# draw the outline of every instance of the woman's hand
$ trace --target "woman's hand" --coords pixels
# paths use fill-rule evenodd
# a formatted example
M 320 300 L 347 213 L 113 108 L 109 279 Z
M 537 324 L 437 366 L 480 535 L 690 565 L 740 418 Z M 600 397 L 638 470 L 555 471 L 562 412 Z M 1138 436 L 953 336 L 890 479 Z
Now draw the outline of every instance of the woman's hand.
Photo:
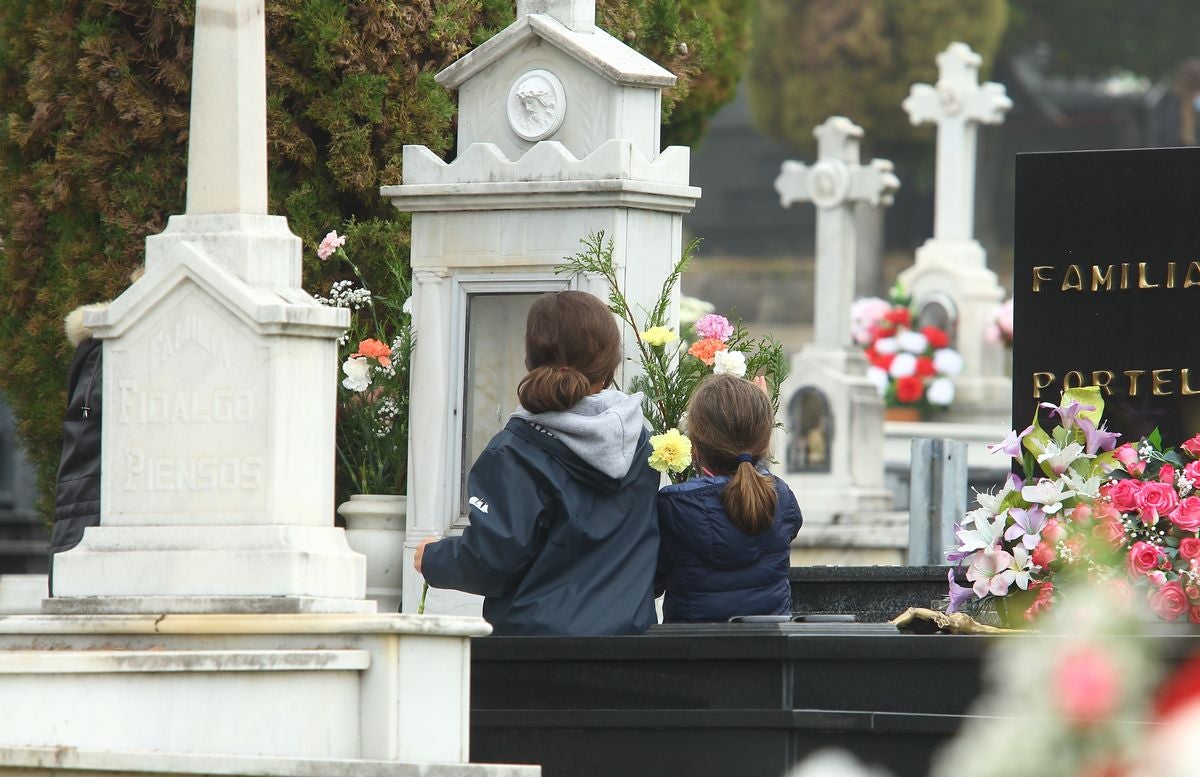
M 414 568 L 418 573 L 422 573 L 423 556 L 426 545 L 435 542 L 440 538 L 434 537 L 422 539 L 416 550 L 414 558 Z

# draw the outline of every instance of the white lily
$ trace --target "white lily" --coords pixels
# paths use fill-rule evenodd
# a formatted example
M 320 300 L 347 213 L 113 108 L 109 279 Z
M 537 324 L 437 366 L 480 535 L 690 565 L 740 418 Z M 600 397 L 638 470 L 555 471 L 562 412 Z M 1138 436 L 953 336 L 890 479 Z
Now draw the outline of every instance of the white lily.
M 1063 474 L 1073 462 L 1081 458 L 1095 458 L 1095 454 L 1086 454 L 1082 445 L 1078 443 L 1072 443 L 1061 449 L 1057 443 L 1052 441 L 1046 443 L 1041 454 L 1037 458 L 1038 463 L 1048 463 L 1052 471 L 1058 475 Z
M 1043 478 L 1033 485 L 1027 485 L 1022 488 L 1021 493 L 1022 498 L 1029 502 L 1043 505 L 1043 511 L 1048 514 L 1055 514 L 1063 507 L 1062 502 L 1072 497 L 1074 493 L 1067 488 L 1067 482 L 1063 479 L 1053 479 Z
M 961 527 L 956 533 L 960 543 L 958 550 L 962 552 L 969 552 L 997 545 L 1003 532 L 1007 517 L 1007 511 L 994 516 L 994 519 L 989 519 L 988 515 L 979 510 L 969 512 Z M 974 529 L 967 528 L 969 524 L 974 524 Z

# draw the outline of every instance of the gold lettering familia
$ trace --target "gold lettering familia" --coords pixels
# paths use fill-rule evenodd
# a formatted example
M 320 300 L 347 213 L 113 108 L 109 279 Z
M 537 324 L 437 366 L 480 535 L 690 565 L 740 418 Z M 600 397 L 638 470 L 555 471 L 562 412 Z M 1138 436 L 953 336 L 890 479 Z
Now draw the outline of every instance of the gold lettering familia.
M 1156 263 L 1144 262 L 1086 266 L 1074 264 L 1063 267 L 1044 265 L 1034 266 L 1032 272 L 1032 289 L 1034 293 L 1047 291 L 1084 293 L 1111 291 L 1188 288 L 1200 285 L 1200 261 L 1185 262 L 1166 262 L 1165 273 Z M 1036 399 L 1052 395 L 1057 397 L 1060 390 L 1095 385 L 1109 395 L 1119 392 L 1131 397 L 1145 396 L 1200 395 L 1200 374 L 1191 377 L 1188 368 L 1117 370 L 1069 371 L 1060 376 L 1052 372 L 1033 372 L 1032 377 L 1032 396 Z

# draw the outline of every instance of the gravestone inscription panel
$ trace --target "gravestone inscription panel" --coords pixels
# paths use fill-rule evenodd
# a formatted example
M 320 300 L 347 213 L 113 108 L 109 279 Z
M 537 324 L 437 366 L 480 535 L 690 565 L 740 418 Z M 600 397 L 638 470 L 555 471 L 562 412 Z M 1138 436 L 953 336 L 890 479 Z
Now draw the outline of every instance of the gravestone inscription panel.
M 1041 401 L 1057 401 L 1063 389 L 1098 384 L 1104 393 L 1109 427 L 1133 441 L 1159 427 L 1167 444 L 1176 444 L 1200 430 L 1200 352 L 1192 338 L 1200 329 L 1200 148 L 1024 154 L 1017 156 L 1016 175 L 1013 424 L 1023 429 Z

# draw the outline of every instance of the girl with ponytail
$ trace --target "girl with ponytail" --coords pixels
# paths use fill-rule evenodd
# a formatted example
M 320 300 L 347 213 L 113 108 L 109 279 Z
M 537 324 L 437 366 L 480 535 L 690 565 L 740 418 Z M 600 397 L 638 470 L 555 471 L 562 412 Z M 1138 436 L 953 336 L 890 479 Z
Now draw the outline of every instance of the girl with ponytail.
M 620 333 L 613 315 L 599 298 L 581 291 L 564 291 L 541 296 L 529 310 L 525 339 L 527 374 L 516 388 L 519 406 L 472 467 L 468 479 L 469 525 L 461 535 L 421 542 L 413 563 L 431 587 L 456 589 L 484 596 L 483 614 L 498 635 L 589 635 L 641 633 L 656 621 L 652 585 L 659 545 L 655 498 L 660 476 L 648 464 L 651 451 L 639 394 L 630 396 L 609 387 L 623 356 Z
M 659 589 L 665 590 L 664 622 L 717 622 L 744 615 L 786 615 L 790 613 L 790 545 L 803 521 L 795 497 L 785 483 L 765 471 L 774 424 L 772 406 L 765 392 L 750 381 L 727 374 L 713 376 L 696 389 L 685 419 L 700 477 L 661 489 L 658 499 L 661 545 L 657 580 Z

